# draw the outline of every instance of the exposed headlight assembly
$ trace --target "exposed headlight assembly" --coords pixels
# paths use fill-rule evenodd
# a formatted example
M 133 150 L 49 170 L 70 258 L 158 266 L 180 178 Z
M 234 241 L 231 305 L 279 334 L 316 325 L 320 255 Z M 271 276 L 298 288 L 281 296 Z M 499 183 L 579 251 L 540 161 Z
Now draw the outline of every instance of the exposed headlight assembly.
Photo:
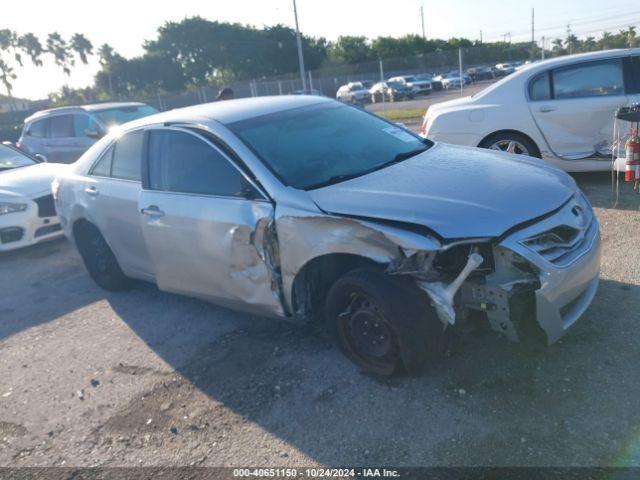
M 24 203 L 18 203 L 0 202 L 0 215 L 9 214 L 11 213 L 24 211 L 27 209 L 28 205 Z

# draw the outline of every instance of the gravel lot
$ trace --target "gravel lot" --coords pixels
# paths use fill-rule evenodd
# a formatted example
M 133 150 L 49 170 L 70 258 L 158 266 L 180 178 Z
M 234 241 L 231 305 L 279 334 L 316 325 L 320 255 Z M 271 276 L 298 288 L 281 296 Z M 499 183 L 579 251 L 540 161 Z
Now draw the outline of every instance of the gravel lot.
M 445 361 L 426 376 L 382 381 L 363 375 L 324 339 L 308 328 L 240 314 L 201 301 L 163 293 L 144 283 L 127 293 L 107 294 L 94 285 L 68 241 L 62 240 L 0 257 L 0 466 L 179 465 L 243 466 L 378 465 L 413 466 L 640 465 L 640 349 L 637 335 L 640 316 L 640 195 L 624 195 L 619 209 L 611 209 L 609 177 L 604 173 L 577 176 L 594 205 L 603 227 L 604 253 L 601 288 L 586 315 L 564 339 L 551 347 L 528 352 L 491 333 L 457 336 Z

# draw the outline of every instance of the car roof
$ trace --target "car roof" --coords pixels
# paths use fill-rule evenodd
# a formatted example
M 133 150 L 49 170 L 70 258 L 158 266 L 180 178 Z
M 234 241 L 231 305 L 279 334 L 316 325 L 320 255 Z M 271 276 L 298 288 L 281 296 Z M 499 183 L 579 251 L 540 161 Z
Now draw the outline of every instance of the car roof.
M 160 123 L 168 123 L 207 124 L 213 122 L 228 124 L 247 119 L 278 112 L 327 102 L 337 102 L 326 97 L 307 95 L 283 95 L 281 96 L 274 96 L 254 97 L 214 102 L 176 109 L 152 115 L 125 124 L 127 130 Z
M 57 114 L 72 113 L 95 112 L 117 108 L 137 106 L 146 106 L 146 104 L 138 102 L 107 102 L 105 103 L 91 104 L 76 106 L 69 106 L 52 108 L 39 111 L 25 119 L 25 123 L 42 117 Z
M 629 48 L 625 49 L 615 49 L 600 51 L 575 54 L 556 57 L 526 64 L 517 72 L 527 71 L 531 71 L 534 69 L 545 69 L 550 67 L 559 66 L 564 64 L 588 60 L 594 60 L 612 58 L 629 55 L 640 55 L 640 48 Z

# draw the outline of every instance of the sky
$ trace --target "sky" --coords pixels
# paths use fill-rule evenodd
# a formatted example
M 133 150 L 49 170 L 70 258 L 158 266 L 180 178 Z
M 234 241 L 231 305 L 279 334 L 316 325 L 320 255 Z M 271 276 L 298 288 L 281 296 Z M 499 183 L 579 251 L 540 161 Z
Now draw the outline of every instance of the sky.
M 509 31 L 512 41 L 529 41 L 531 37 L 531 9 L 535 10 L 535 37 L 538 42 L 543 35 L 547 38 L 565 37 L 568 23 L 572 32 L 580 36 L 597 35 L 603 30 L 616 31 L 631 24 L 640 25 L 640 4 L 632 0 L 457 0 L 297 0 L 300 29 L 305 34 L 334 40 L 341 35 L 360 35 L 372 38 L 379 36 L 400 36 L 411 33 L 421 34 L 420 5 L 424 7 L 426 34 L 428 38 L 465 37 L 479 40 L 481 29 L 484 42 L 502 40 Z M 96 46 L 109 42 L 121 56 L 129 57 L 141 54 L 144 40 L 155 38 L 158 27 L 167 21 L 178 21 L 186 17 L 199 15 L 210 20 L 234 22 L 261 27 L 280 23 L 294 27 L 292 0 L 112 0 L 97 2 L 82 0 L 30 0 L 25 4 L 11 0 L 0 0 L 3 5 L 0 26 L 22 33 L 33 32 L 44 42 L 48 32 L 57 31 L 67 39 L 75 32 L 83 33 Z M 95 56 L 88 66 L 75 67 L 70 77 L 66 78 L 59 68 L 46 61 L 43 67 L 16 68 L 18 78 L 14 85 L 13 96 L 32 99 L 46 98 L 47 94 L 66 84 L 73 87 L 83 87 L 91 84 L 98 65 Z

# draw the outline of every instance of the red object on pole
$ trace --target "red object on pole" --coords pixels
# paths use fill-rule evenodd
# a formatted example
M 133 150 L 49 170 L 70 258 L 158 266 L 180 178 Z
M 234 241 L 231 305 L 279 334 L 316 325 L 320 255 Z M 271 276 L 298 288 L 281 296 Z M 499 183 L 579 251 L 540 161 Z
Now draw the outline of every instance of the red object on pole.
M 625 145 L 625 182 L 631 182 L 638 179 L 640 162 L 640 139 L 638 136 L 638 128 L 633 128 L 630 136 Z

